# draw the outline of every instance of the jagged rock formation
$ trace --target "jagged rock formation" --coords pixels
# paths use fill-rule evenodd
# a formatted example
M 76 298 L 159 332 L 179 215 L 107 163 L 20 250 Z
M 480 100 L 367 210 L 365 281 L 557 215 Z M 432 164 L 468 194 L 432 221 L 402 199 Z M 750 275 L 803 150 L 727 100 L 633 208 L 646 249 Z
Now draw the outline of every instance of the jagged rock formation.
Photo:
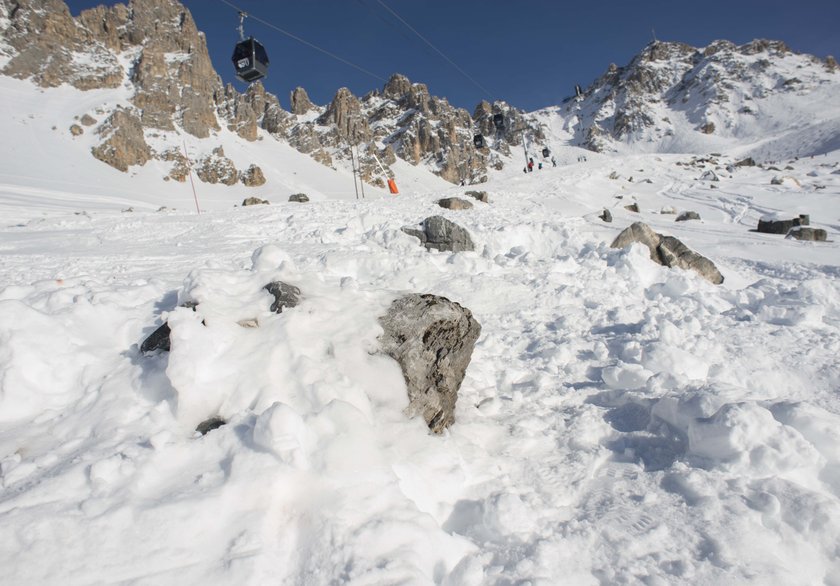
M 396 300 L 392 303 L 386 315 L 379 319 L 384 331 L 380 339 L 383 351 L 399 363 L 406 383 L 409 400 L 408 414 L 412 416 L 416 414 L 422 415 L 426 423 L 434 433 L 440 433 L 455 421 L 454 412 L 459 390 L 475 344 L 482 329 L 468 309 L 442 296 L 411 294 Z
M 224 128 L 251 142 L 259 139 L 262 131 L 327 165 L 350 165 L 351 148 L 358 147 L 358 165 L 363 180 L 383 186 L 392 175 L 389 168 L 399 157 L 415 165 L 422 164 L 449 181 L 476 183 L 485 180 L 488 167 L 501 168 L 499 153 L 510 153 L 509 144 L 520 144 L 524 131 L 541 137 L 541 130 L 522 113 L 499 101 L 474 122 L 467 111 L 451 106 L 446 99 L 432 96 L 424 84 L 413 83 L 401 75 L 394 75 L 383 88 L 359 98 L 343 87 L 325 108 L 314 105 L 302 87 L 291 92 L 291 112 L 284 111 L 278 100 L 257 81 L 242 95 L 230 85 L 224 86 L 211 64 L 204 35 L 198 31 L 190 12 L 177 0 L 130 0 L 127 4 L 86 10 L 74 19 L 62 0 L 0 0 L 0 32 L 7 44 L 0 51 L 9 59 L 0 72 L 51 88 L 66 82 L 81 90 L 125 86 L 134 91 L 117 111 L 103 112 L 105 120 L 98 130 L 104 141 L 93 150 L 98 159 L 123 171 L 152 159 L 172 163 L 167 179 L 184 180 L 189 162 L 177 152 L 178 132 L 212 140 Z M 199 179 L 233 185 L 235 163 L 207 162 L 207 152 L 219 144 L 217 140 L 196 157 Z M 494 149 L 475 149 L 472 140 L 475 126 L 494 139 Z M 146 142 L 147 135 L 152 135 L 172 144 L 156 153 Z M 501 130 L 491 126 L 493 112 L 505 112 L 506 126 Z M 84 131 L 76 124 L 71 130 L 76 136 Z
M 837 86 L 840 76 L 832 58 L 821 60 L 814 56 L 797 54 L 780 41 L 756 40 L 741 46 L 725 41 L 716 41 L 704 48 L 696 48 L 682 43 L 654 41 L 624 67 L 613 65 L 579 97 L 569 98 L 561 111 L 567 130 L 573 133 L 575 143 L 595 151 L 614 151 L 623 143 L 650 150 L 677 151 L 693 144 L 719 144 L 720 140 L 754 135 L 772 127 L 772 113 L 761 106 L 768 99 L 782 99 L 790 95 L 807 95 L 810 99 L 831 100 L 831 92 L 826 93 L 826 84 Z

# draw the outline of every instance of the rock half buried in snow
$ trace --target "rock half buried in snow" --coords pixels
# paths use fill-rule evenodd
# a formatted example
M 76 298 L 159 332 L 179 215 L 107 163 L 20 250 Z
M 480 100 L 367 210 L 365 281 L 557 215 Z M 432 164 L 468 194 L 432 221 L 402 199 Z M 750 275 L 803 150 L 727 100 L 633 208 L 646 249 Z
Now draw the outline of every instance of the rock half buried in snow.
M 702 220 L 698 212 L 692 211 L 684 211 L 678 215 L 675 221 L 679 222 L 681 221 L 698 220 Z
M 425 219 L 421 224 L 422 229 L 406 227 L 401 229 L 406 233 L 420 239 L 423 245 L 428 249 L 457 252 L 462 251 L 472 251 L 475 247 L 469 233 L 462 227 L 441 216 L 433 216 Z
M 259 205 L 269 205 L 270 201 L 255 197 L 249 197 L 244 199 L 241 205 L 244 207 L 246 206 Z
M 437 202 L 440 207 L 453 210 L 461 210 L 472 209 L 473 205 L 472 203 L 466 200 L 460 198 L 456 198 L 443 198 Z
M 465 196 L 471 197 L 475 199 L 484 203 L 489 203 L 489 199 L 487 191 L 466 191 Z
M 476 341 L 482 329 L 468 309 L 443 297 L 429 294 L 413 294 L 394 300 L 386 315 L 378 319 L 385 332 L 379 339 L 383 351 L 399 363 L 407 386 L 409 401 L 408 413 L 411 417 L 420 413 L 431 430 L 438 434 L 454 422 L 454 412 L 458 393 Z
M 758 224 L 756 231 L 763 233 L 780 234 L 787 234 L 793 228 L 799 226 L 808 226 L 810 222 L 810 216 L 806 214 L 800 214 L 797 218 L 785 219 L 778 219 L 771 217 L 760 218 Z
M 302 193 L 299 193 L 290 195 L 288 202 L 303 203 L 309 202 L 309 198 L 306 194 Z
M 827 232 L 823 229 L 798 226 L 791 229 L 788 233 L 786 237 L 805 241 L 827 241 Z
M 170 344 L 170 336 L 171 330 L 166 321 L 141 343 L 140 350 L 144 354 L 159 350 L 169 352 L 171 347 Z M 195 310 L 197 303 L 193 302 L 186 302 L 180 306 Z
M 274 297 L 274 301 L 270 307 L 270 311 L 281 314 L 284 308 L 293 308 L 299 303 L 299 299 L 301 292 L 298 287 L 279 281 L 275 281 L 266 285 L 264 289 L 270 293 Z
M 694 271 L 707 280 L 714 284 L 720 284 L 725 280 L 712 261 L 693 251 L 676 238 L 669 236 L 664 236 L 655 232 L 648 226 L 641 222 L 636 222 L 621 232 L 611 245 L 612 248 L 623 248 L 638 241 L 649 248 L 651 260 L 668 267 Z

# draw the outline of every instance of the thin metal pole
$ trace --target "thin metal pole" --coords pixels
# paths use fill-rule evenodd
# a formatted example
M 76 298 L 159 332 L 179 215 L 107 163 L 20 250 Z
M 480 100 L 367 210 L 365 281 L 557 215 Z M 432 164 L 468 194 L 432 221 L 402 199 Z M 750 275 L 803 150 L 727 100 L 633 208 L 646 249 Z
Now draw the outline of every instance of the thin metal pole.
M 197 214 L 200 215 L 200 209 L 194 182 L 192 175 L 192 165 L 187 153 L 186 144 L 184 140 L 183 145 L 184 155 L 187 162 L 188 172 L 189 177 L 192 188 Z
M 350 149 L 351 158 L 351 162 L 353 177 L 354 188 L 357 201 L 359 198 L 358 188 L 356 180 L 356 164 L 352 147 L 352 145 Z

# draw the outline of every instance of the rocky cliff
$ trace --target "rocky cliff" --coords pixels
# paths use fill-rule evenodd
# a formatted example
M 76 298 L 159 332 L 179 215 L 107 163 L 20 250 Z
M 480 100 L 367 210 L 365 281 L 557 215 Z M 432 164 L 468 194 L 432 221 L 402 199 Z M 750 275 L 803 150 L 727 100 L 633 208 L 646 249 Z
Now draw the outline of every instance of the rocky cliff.
M 501 167 L 510 145 L 521 142 L 523 133 L 541 137 L 541 130 L 522 113 L 502 102 L 478 106 L 475 122 L 468 111 L 451 106 L 446 99 L 432 96 L 424 84 L 412 83 L 402 75 L 394 75 L 384 87 L 359 98 L 345 88 L 339 89 L 329 105 L 315 106 L 301 87 L 292 92 L 290 113 L 259 83 L 252 84 L 244 94 L 224 85 L 211 64 L 204 35 L 198 30 L 190 13 L 178 0 L 131 0 L 127 3 L 87 10 L 74 18 L 62 0 L 0 0 L 0 73 L 22 79 L 28 79 L 45 88 L 68 84 L 82 90 L 109 88 L 125 89 L 123 102 L 110 109 L 84 114 L 91 122 L 89 130 L 68 121 L 74 135 L 91 132 L 100 139 L 91 154 L 120 171 L 155 159 L 171 165 L 167 179 L 184 181 L 191 165 L 204 182 L 259 184 L 253 176 L 263 177 L 260 169 L 246 165 L 241 171 L 213 144 L 199 160 L 188 161 L 179 148 L 181 132 L 203 140 L 217 135 L 223 127 L 250 142 L 265 136 L 288 143 L 327 166 L 350 166 L 355 155 L 364 181 L 383 185 L 397 156 L 415 165 L 424 165 L 450 182 L 483 182 L 489 165 Z M 488 139 L 488 147 L 477 149 L 472 140 L 478 128 Z M 492 123 L 492 115 L 503 111 L 507 126 L 497 130 Z

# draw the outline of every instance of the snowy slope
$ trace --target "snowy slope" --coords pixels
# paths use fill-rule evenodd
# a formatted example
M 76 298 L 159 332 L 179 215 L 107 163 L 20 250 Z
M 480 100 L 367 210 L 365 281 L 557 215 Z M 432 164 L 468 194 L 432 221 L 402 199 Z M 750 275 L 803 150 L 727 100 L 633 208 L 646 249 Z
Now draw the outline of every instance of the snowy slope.
M 779 161 L 780 171 L 759 167 L 727 169 L 742 153 L 725 151 L 713 163 L 687 155 L 596 155 L 554 139 L 550 145 L 559 165 L 525 175 L 512 163 L 485 184 L 492 202 L 459 212 L 439 209 L 435 200 L 464 192 L 406 163 L 396 175 L 403 192 L 396 198 L 366 187 L 368 198 L 356 201 L 351 179 L 281 145 L 249 154 L 282 188 L 198 188 L 203 213 L 196 215 L 188 185 L 162 182 L 152 167 L 124 175 L 65 144 L 74 139 L 50 126 L 114 95 L 37 89 L 27 83 L 0 79 L 5 104 L 15 99 L 13 115 L 2 119 L 4 140 L 0 169 L 0 467 L 0 560 L 9 583 L 266 584 L 791 584 L 840 583 L 840 364 L 840 153 Z M 377 352 L 378 316 L 405 291 L 445 295 L 469 308 L 483 328 L 457 402 L 456 423 L 442 436 L 430 435 L 422 421 L 405 419 L 406 388 L 397 364 Z M 614 251 L 607 246 L 622 228 L 639 218 L 713 259 L 727 279 L 721 286 L 652 263 L 640 247 Z M 476 253 L 429 253 L 399 228 L 440 213 L 468 228 L 477 244 Z M 751 231 L 760 216 L 810 213 L 813 226 L 828 230 L 830 243 L 806 243 Z M 301 287 L 303 302 L 277 316 L 261 286 L 277 278 Z M 143 357 L 137 346 L 165 319 L 172 328 L 172 352 Z M 253 146 L 221 132 L 218 140 L 233 159 Z M 216 414 L 229 423 L 201 437 L 195 424 Z M 698 211 L 703 220 L 675 223 L 670 209 Z M 271 206 L 235 207 L 246 194 L 268 198 Z M 314 199 L 308 204 L 287 203 L 287 195 L 303 189 Z M 615 215 L 611 225 L 596 218 L 605 207 Z M 237 322 L 254 317 L 260 327 L 244 329 Z M 709 169 L 719 174 L 718 183 L 699 179 Z M 196 312 L 178 306 L 189 299 L 200 303 Z M 638 202 L 639 215 L 623 209 Z

